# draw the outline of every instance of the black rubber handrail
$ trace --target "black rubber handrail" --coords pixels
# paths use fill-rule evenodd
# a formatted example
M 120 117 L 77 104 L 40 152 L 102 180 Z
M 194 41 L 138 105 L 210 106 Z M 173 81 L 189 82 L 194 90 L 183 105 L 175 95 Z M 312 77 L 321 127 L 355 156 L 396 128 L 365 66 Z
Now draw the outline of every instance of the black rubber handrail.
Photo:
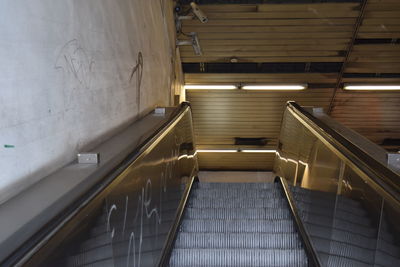
M 319 134 L 330 144 L 339 151 L 362 172 L 372 181 L 368 184 L 377 192 L 384 192 L 389 195 L 394 200 L 396 205 L 400 205 L 400 176 L 389 168 L 375 159 L 369 154 L 345 137 L 311 114 L 296 103 L 291 101 L 287 102 L 288 109 L 301 118 L 300 123 L 309 126 Z M 382 188 L 377 188 L 376 185 L 378 185 Z
M 317 253 L 310 239 L 310 237 L 306 229 L 300 216 L 296 205 L 291 192 L 285 179 L 278 176 L 275 178 L 275 182 L 279 182 L 282 188 L 286 200 L 288 204 L 297 229 L 300 235 L 306 253 L 308 257 L 308 265 L 314 267 L 318 267 L 322 266 Z
M 165 267 L 169 265 L 170 258 L 172 251 L 174 247 L 177 236 L 186 208 L 194 183 L 199 181 L 197 176 L 193 176 L 187 185 L 179 205 L 178 207 L 176 216 L 173 224 L 168 234 L 158 266 L 161 267 Z
M 126 168 L 140 157 L 146 153 L 157 140 L 172 130 L 172 126 L 176 121 L 180 120 L 186 111 L 190 109 L 190 105 L 189 102 L 183 102 L 170 116 L 168 120 L 164 123 L 142 142 L 130 153 L 126 156 L 124 160 L 108 173 L 104 178 L 94 185 L 80 197 L 63 210 L 62 210 L 36 233 L 25 242 L 2 262 L 0 262 L 0 266 L 9 266 L 22 265 L 26 261 L 34 254 L 41 249 L 48 240 L 52 238 L 63 225 L 67 224 L 70 219 L 75 215 L 101 192 L 108 188 L 111 184 Z

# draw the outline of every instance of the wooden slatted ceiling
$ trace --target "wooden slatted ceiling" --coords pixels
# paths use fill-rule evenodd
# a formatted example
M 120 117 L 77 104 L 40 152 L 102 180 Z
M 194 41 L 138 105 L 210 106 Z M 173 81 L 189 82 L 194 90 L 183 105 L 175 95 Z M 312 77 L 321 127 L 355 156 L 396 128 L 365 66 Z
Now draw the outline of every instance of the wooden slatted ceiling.
M 270 83 L 323 83 L 334 84 L 337 78 L 338 74 L 336 73 L 217 73 L 194 73 L 190 74 L 188 72 L 185 76 L 185 84 L 233 84 L 244 83 L 242 84 L 251 83 L 267 84 Z
M 385 138 L 400 138 L 400 121 L 399 117 L 400 109 L 400 92 L 351 92 L 338 90 L 333 105 L 331 115 L 340 122 L 362 134 L 377 144 L 381 144 Z M 372 44 L 355 44 L 350 54 L 348 63 L 345 69 L 345 75 L 350 73 L 354 74 L 376 74 L 376 77 L 366 78 L 343 78 L 343 83 L 354 83 L 387 84 L 400 83 L 400 78 L 389 78 L 379 75 L 389 73 L 400 74 L 400 44 L 395 42 L 394 43 Z M 400 1 L 396 0 L 368 0 L 366 7 L 363 21 L 356 38 L 361 39 L 400 39 Z M 389 149 L 394 147 L 385 147 Z
M 182 62 L 229 62 L 230 58 L 235 57 L 241 62 L 341 62 L 344 58 L 344 54 L 351 39 L 353 30 L 359 11 L 360 3 L 316 3 L 314 4 L 271 4 L 249 5 L 205 5 L 201 7 L 208 16 L 210 22 L 203 24 L 196 20 L 183 21 L 183 32 L 197 32 L 199 37 L 204 56 L 195 56 L 192 47 L 181 47 Z
M 383 44 L 355 44 L 350 56 L 348 64 L 346 66 L 345 73 L 400 73 L 400 43 L 385 43 Z M 400 1 L 378 0 L 368 0 L 363 21 L 357 36 L 358 39 L 391 39 L 395 40 L 400 39 Z M 375 82 L 381 82 L 377 78 Z M 400 79 L 396 79 L 397 83 Z
M 182 62 L 229 62 L 232 57 L 236 57 L 239 62 L 286 62 L 343 62 L 349 46 L 360 9 L 360 3 L 322 3 L 316 4 L 212 5 L 201 7 L 209 17 L 209 22 L 205 25 L 196 20 L 183 21 L 184 32 L 198 32 L 204 56 L 195 56 L 191 47 L 181 47 Z M 233 137 L 266 137 L 272 139 L 266 148 L 275 147 L 279 132 L 283 108 L 286 100 L 294 100 L 303 105 L 328 107 L 334 91 L 334 87 L 322 89 L 318 88 L 311 88 L 301 92 L 284 92 L 218 91 L 190 91 L 187 95 L 188 100 L 192 102 L 195 131 L 199 147 L 205 149 L 226 149 L 235 148 Z M 361 26 L 356 39 L 393 39 L 393 43 L 364 44 L 360 42 L 354 45 L 344 69 L 343 83 L 400 83 L 400 77 L 379 74 L 400 74 L 400 46 L 396 38 L 400 39 L 400 0 L 368 0 Z M 357 92 L 347 92 L 339 89 L 334 98 L 332 114 L 334 118 L 379 144 L 386 138 L 400 138 L 400 92 L 375 93 Z M 264 73 L 236 74 L 230 73 L 214 74 L 210 73 L 192 74 L 187 73 L 184 80 L 188 84 L 294 83 L 335 84 L 340 73 Z M 200 167 L 210 169 L 272 169 L 273 158 L 270 154 L 222 153 L 201 153 L 199 157 Z M 354 76 L 368 73 L 368 78 Z
M 369 139 L 378 144 L 382 144 L 384 138 L 396 138 L 400 139 L 400 122 L 399 118 L 400 110 L 400 94 L 376 92 L 362 93 L 357 93 L 346 91 L 339 91 L 336 97 L 334 108 L 331 114 L 331 116 L 345 125 L 355 130 Z

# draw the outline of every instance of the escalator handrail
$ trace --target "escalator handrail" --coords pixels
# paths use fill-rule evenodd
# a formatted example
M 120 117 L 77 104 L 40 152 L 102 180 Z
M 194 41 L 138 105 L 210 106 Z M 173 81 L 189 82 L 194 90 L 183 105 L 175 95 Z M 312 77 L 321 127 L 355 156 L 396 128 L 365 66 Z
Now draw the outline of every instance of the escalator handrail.
M 293 114 L 298 116 L 299 122 L 305 126 L 309 126 L 315 131 L 327 142 L 337 150 L 357 168 L 363 173 L 365 174 L 366 182 L 376 191 L 382 195 L 387 197 L 386 199 L 399 206 L 400 206 L 400 176 L 392 170 L 375 159 L 358 146 L 350 141 L 338 132 L 334 130 L 322 121 L 315 117 L 295 102 L 294 101 L 287 102 L 287 107 Z
M 168 234 L 167 239 L 164 246 L 162 251 L 163 251 L 158 264 L 159 267 L 164 267 L 169 265 L 171 254 L 174 247 L 178 232 L 182 222 L 184 215 L 190 196 L 194 183 L 198 180 L 197 176 L 192 175 L 186 187 L 178 207 L 174 222 Z
M 288 203 L 292 216 L 295 222 L 296 227 L 299 233 L 307 255 L 309 260 L 309 266 L 318 267 L 322 266 L 321 262 L 315 249 L 312 243 L 309 235 L 306 229 L 300 216 L 296 205 L 286 180 L 283 178 L 278 176 L 275 178 L 275 182 L 279 182 L 282 188 L 285 198 Z
M 100 180 L 68 206 L 59 212 L 58 215 L 51 219 L 36 233 L 26 241 L 2 262 L 0 262 L 0 266 L 9 266 L 22 265 L 42 247 L 66 224 L 81 210 L 99 194 L 108 188 L 117 177 L 129 166 L 152 149 L 154 145 L 172 130 L 174 125 L 183 117 L 190 108 L 190 102 L 182 102 L 178 108 L 172 113 L 166 122 L 165 122 L 152 133 L 131 152 L 127 155 L 123 161 L 121 162 Z

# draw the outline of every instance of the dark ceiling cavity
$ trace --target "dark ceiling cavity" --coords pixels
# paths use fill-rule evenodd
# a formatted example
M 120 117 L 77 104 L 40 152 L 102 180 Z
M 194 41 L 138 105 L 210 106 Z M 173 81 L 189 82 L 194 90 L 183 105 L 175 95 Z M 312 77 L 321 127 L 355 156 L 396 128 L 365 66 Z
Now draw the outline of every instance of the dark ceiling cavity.
M 362 2 L 362 0 L 194 0 L 196 1 L 190 0 L 181 0 L 177 2 L 179 2 L 182 4 L 188 4 L 192 2 L 195 2 L 199 4 L 284 4 L 293 3 L 297 4 L 302 3 L 352 3 L 356 2 L 357 3 Z
M 343 74 L 344 79 L 345 78 L 400 78 L 400 73 L 347 73 Z
M 400 139 L 389 138 L 385 138 L 382 143 L 381 145 L 386 146 L 400 146 Z
M 184 73 L 307 73 L 330 73 L 339 72 L 342 65 L 342 62 L 315 62 L 311 63 L 182 63 Z
M 400 42 L 400 40 L 398 39 L 389 39 L 385 38 L 387 39 L 355 39 L 355 43 L 353 44 L 389 44 L 391 43 L 395 44 L 399 44 Z

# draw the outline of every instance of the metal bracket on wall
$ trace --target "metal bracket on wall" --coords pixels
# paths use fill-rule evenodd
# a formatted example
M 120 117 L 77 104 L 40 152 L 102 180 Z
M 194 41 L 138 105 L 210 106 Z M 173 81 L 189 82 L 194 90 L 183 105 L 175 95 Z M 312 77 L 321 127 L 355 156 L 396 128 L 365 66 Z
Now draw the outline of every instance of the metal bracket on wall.
M 164 116 L 166 113 L 166 108 L 164 107 L 158 107 L 154 109 L 154 115 L 159 116 Z
M 100 161 L 100 154 L 98 153 L 81 153 L 77 154 L 78 163 L 81 164 L 98 164 Z
M 387 163 L 388 167 L 397 172 L 400 173 L 400 153 L 388 153 L 387 156 Z
M 202 55 L 202 51 L 200 45 L 200 44 L 197 33 L 196 32 L 192 32 L 188 34 L 187 34 L 190 38 L 191 36 L 191 40 L 177 40 L 176 44 L 177 46 L 190 45 L 192 46 L 195 54 L 198 55 Z

